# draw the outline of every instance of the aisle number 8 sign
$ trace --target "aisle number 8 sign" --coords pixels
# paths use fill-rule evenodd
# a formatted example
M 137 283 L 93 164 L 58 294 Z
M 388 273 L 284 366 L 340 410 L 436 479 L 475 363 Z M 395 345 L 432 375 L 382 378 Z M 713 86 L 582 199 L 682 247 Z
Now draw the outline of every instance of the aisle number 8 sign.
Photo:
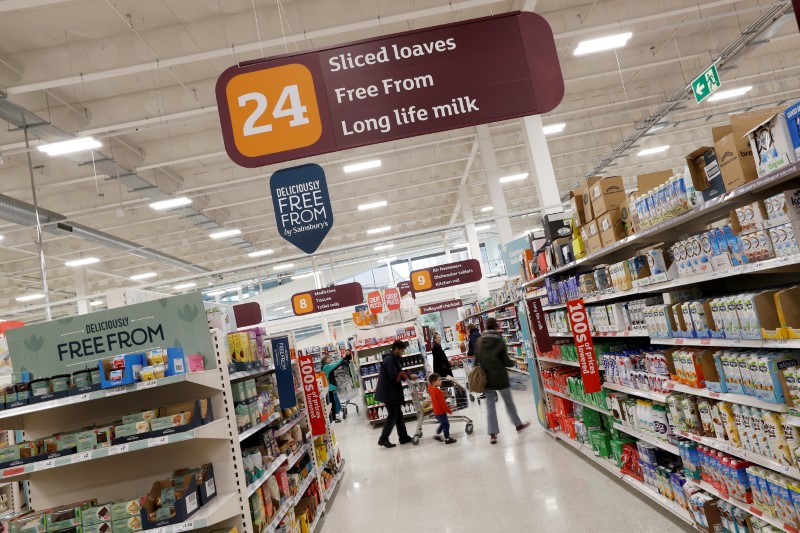
M 288 64 L 282 66 L 240 74 L 231 79 L 226 88 L 226 94 L 235 145 L 240 153 L 248 157 L 254 157 L 307 147 L 316 143 L 322 135 L 322 123 L 312 74 L 308 68 L 301 64 Z

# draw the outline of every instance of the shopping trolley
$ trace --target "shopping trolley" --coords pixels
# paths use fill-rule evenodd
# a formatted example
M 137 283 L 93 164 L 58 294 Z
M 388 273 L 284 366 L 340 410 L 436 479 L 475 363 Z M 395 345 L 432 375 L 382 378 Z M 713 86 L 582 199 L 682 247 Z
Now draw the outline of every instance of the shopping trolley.
M 439 424 L 433 413 L 430 399 L 427 390 L 427 382 L 422 380 L 410 380 L 408 388 L 417 416 L 417 426 L 411 443 L 418 445 L 422 435 L 422 426 L 429 424 Z M 465 386 L 466 380 L 450 377 L 441 379 L 441 388 L 447 401 L 454 413 L 460 410 L 466 409 L 469 405 L 467 390 Z M 464 415 L 449 415 L 449 422 L 464 422 L 466 435 L 473 434 L 473 420 Z
M 343 419 L 347 419 L 348 413 L 348 405 L 354 407 L 359 414 L 359 406 L 353 401 L 359 394 L 360 387 L 358 377 L 354 372 L 355 365 L 351 363 L 340 365 L 334 372 L 338 389 L 337 392 L 341 408 Z
M 468 379 L 470 374 L 474 367 L 475 357 L 471 356 L 465 355 L 463 359 L 463 368 L 465 372 L 467 387 L 468 389 Z M 476 398 L 472 391 L 469 391 L 469 400 L 475 402 Z M 478 397 L 478 404 L 480 404 L 481 397 Z

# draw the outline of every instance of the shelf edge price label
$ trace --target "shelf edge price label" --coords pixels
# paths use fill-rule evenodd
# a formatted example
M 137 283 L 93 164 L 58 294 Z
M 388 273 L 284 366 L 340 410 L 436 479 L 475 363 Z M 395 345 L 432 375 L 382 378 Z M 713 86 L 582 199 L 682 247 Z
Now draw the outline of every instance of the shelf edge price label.
M 142 390 L 157 387 L 159 381 L 155 380 L 148 380 L 137 383 L 136 390 Z
M 148 439 L 148 447 L 152 447 L 164 445 L 168 443 L 169 441 L 169 437 L 167 436 L 159 436 L 161 437 L 157 437 Z
M 86 461 L 91 460 L 93 456 L 93 452 L 83 452 L 81 453 L 73 454 L 71 457 L 71 462 L 72 464 Z
M 190 521 L 191 522 L 184 522 L 173 526 L 173 531 L 176 532 L 180 532 L 192 530 L 194 529 L 194 522 Z
M 54 468 L 56 464 L 54 459 L 50 459 L 45 461 L 41 461 L 34 464 L 34 471 L 39 471 Z
M 108 455 L 115 455 L 128 452 L 130 446 L 126 443 L 114 446 L 108 448 Z
M 107 397 L 122 394 L 128 392 L 128 387 L 126 386 L 119 386 L 121 387 L 117 387 L 110 389 L 106 391 L 106 395 Z

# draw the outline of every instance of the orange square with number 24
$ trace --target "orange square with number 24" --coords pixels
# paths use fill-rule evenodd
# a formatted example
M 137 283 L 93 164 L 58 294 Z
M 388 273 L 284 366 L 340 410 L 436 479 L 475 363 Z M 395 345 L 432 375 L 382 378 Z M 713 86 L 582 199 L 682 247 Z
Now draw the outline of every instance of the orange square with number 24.
M 241 154 L 248 157 L 257 157 L 311 146 L 321 138 L 322 127 L 312 72 L 302 64 L 291 64 L 237 75 L 228 82 L 226 92 L 235 144 Z
M 431 275 L 429 271 L 424 270 L 415 272 L 412 277 L 412 286 L 414 291 L 421 291 L 429 289 L 432 287 Z
M 301 315 L 310 313 L 314 311 L 313 300 L 311 295 L 307 293 L 297 294 L 292 299 L 293 310 L 296 315 Z

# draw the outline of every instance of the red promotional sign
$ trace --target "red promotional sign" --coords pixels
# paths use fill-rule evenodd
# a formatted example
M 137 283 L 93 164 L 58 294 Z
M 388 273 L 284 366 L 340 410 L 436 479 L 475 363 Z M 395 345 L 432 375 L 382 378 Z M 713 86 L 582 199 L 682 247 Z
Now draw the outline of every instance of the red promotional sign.
M 392 311 L 401 309 L 401 298 L 400 291 L 396 288 L 386 288 L 384 291 L 384 298 L 387 310 Z
M 441 311 L 446 310 L 459 308 L 463 306 L 463 300 L 457 299 L 455 300 L 450 300 L 433 304 L 420 306 L 420 314 L 427 314 Z
M 312 431 L 313 436 L 319 436 L 326 434 L 326 418 L 324 405 L 320 396 L 313 359 L 310 355 L 298 357 L 298 363 L 308 416 Z
M 552 343 L 542 307 L 541 300 L 539 298 L 527 301 L 530 314 L 530 317 L 538 351 L 543 354 L 552 350 Z
M 395 34 L 318 50 L 247 62 L 227 69 L 217 80 L 216 95 L 224 144 L 229 157 L 241 166 L 253 168 L 352 148 L 543 113 L 555 109 L 564 97 L 564 83 L 552 31 L 546 20 L 537 14 L 516 12 Z
M 482 277 L 480 262 L 474 259 L 461 261 L 433 267 L 426 269 L 413 271 L 410 275 L 413 292 L 421 292 L 479 281 Z
M 567 304 L 568 315 L 578 355 L 584 390 L 587 394 L 601 391 L 601 381 L 597 361 L 586 310 L 583 299 L 570 300 Z
M 380 291 L 373 291 L 368 294 L 367 298 L 368 304 L 369 309 L 372 314 L 377 314 L 383 312 L 383 301 L 382 296 Z
M 362 286 L 358 283 L 346 283 L 348 284 L 336 285 L 323 289 L 319 289 L 293 295 L 291 301 L 295 315 L 303 315 L 342 308 L 362 304 L 364 300 Z
M 412 287 L 410 281 L 400 281 L 397 285 L 401 298 L 408 294 L 412 294 Z

